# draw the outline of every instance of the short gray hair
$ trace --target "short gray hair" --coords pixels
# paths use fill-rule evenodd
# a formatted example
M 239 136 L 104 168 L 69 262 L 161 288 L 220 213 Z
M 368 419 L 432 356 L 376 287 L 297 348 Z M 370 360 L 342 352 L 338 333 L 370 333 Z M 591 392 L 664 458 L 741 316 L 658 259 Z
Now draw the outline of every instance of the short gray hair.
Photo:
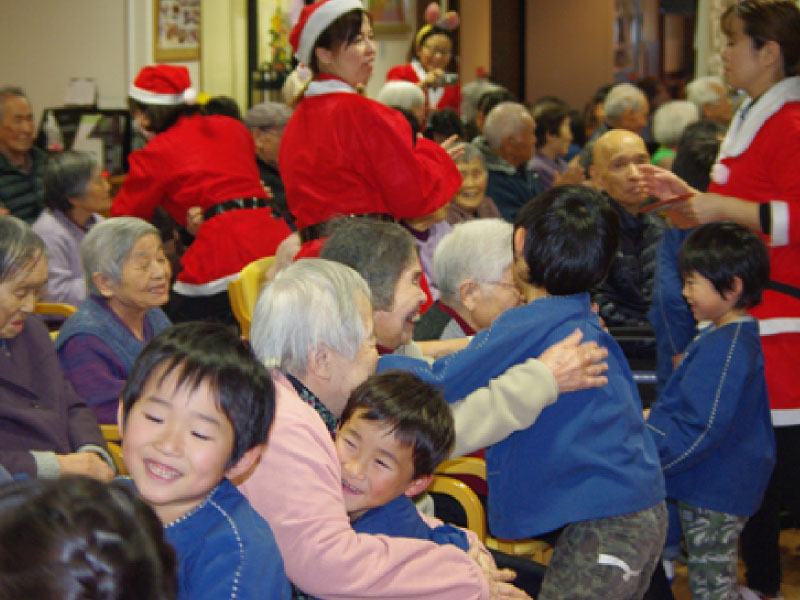
M 474 121 L 477 115 L 480 100 L 483 95 L 488 92 L 502 89 L 502 87 L 485 79 L 477 79 L 461 87 L 461 94 L 462 98 L 461 107 L 461 114 L 462 120 L 466 123 Z
M 501 219 L 487 218 L 469 221 L 455 225 L 450 233 L 442 238 L 435 251 L 433 261 L 433 276 L 443 300 L 460 303 L 460 286 L 464 280 L 470 278 L 480 283 L 496 282 L 501 279 L 504 271 L 512 264 L 513 258 L 512 240 L 513 225 Z
M 647 103 L 647 98 L 643 91 L 634 85 L 629 83 L 620 83 L 611 88 L 604 102 L 604 107 L 605 117 L 609 124 L 613 125 L 620 120 L 626 111 L 637 111 L 643 109 Z
M 44 179 L 44 201 L 47 206 L 65 213 L 72 207 L 69 198 L 85 196 L 93 173 L 100 167 L 92 154 L 84 151 L 68 150 L 54 155 L 49 158 L 46 165 Z
M 686 127 L 699 120 L 699 110 L 695 104 L 686 100 L 673 100 L 662 105 L 654 112 L 652 129 L 654 139 L 664 147 L 676 147 Z
M 29 263 L 45 253 L 45 246 L 43 241 L 34 231 L 31 226 L 20 219 L 10 215 L 0 215 L 0 282 L 4 281 Z
M 425 102 L 425 96 L 419 86 L 407 81 L 393 80 L 385 83 L 378 93 L 376 98 L 377 102 L 387 106 L 398 108 L 403 108 L 409 110 L 423 106 Z
M 453 161 L 457 164 L 466 164 L 471 163 L 475 158 L 478 158 L 485 171 L 486 170 L 484 157 L 482 152 L 476 147 L 470 143 L 467 142 L 463 144 L 463 153 Z
M 0 120 L 2 120 L 5 108 L 6 100 L 11 97 L 23 97 L 30 105 L 30 102 L 25 92 L 21 87 L 13 86 L 4 86 L 0 88 Z
M 512 136 L 516 139 L 519 139 L 525 121 L 532 118 L 525 106 L 515 102 L 502 102 L 491 109 L 486 118 L 483 129 L 483 133 L 491 150 L 499 149 L 505 139 Z
M 392 310 L 395 289 L 402 273 L 417 256 L 417 246 L 410 233 L 397 224 L 362 218 L 350 218 L 339 224 L 321 250 L 320 257 L 344 264 L 356 270 L 366 281 L 369 287 L 374 310 Z
M 724 82 L 719 76 L 703 76 L 695 79 L 686 85 L 686 99 L 696 105 L 701 112 L 704 104 L 715 104 L 719 103 L 726 89 Z
M 250 332 L 252 346 L 257 357 L 268 366 L 275 366 L 298 377 L 306 373 L 308 352 L 324 346 L 349 358 L 355 357 L 367 334 L 359 309 L 358 297 L 362 296 L 369 306 L 370 292 L 366 282 L 356 271 L 342 264 L 327 260 L 315 258 L 299 260 L 282 270 L 262 290 L 255 307 Z
M 146 221 L 135 217 L 115 217 L 103 221 L 93 226 L 87 234 L 81 244 L 81 257 L 86 278 L 87 288 L 90 294 L 100 294 L 92 279 L 93 274 L 98 273 L 107 276 L 116 284 L 121 283 L 123 265 L 135 243 L 145 235 L 153 234 L 161 238 L 158 229 Z
M 292 115 L 292 109 L 282 103 L 276 102 L 264 102 L 255 105 L 249 109 L 243 121 L 248 128 L 253 129 L 260 129 L 264 130 L 277 129 L 282 129 L 288 122 Z

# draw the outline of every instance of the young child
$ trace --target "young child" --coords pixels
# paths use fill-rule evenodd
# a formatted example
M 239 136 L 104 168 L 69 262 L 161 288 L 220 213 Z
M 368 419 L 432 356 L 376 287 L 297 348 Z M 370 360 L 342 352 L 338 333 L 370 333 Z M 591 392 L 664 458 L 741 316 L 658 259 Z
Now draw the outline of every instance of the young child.
M 537 354 L 578 327 L 586 340 L 594 340 L 608 349 L 608 383 L 602 387 L 559 395 L 558 401 L 541 412 L 535 423 L 489 448 L 486 455 L 489 490 L 489 526 L 494 535 L 518 540 L 563 528 L 547 570 L 538 600 L 573 597 L 628 599 L 641 598 L 647 589 L 664 541 L 666 520 L 664 484 L 654 444 L 644 425 L 639 395 L 624 355 L 593 312 L 588 291 L 605 276 L 617 250 L 619 219 L 598 191 L 584 186 L 558 186 L 539 196 L 520 211 L 515 224 L 514 243 L 516 257 L 524 262 L 532 302 L 503 312 L 488 329 L 478 333 L 467 348 L 437 361 L 431 367 L 407 358 L 383 356 L 378 368 L 404 368 L 444 388 L 446 400 L 453 402 L 515 364 Z M 526 394 L 532 390 L 521 388 L 515 393 Z
M 354 530 L 360 533 L 380 534 L 430 540 L 441 544 L 452 543 L 467 552 L 469 545 L 465 532 L 449 525 L 431 528 L 424 522 L 411 499 L 425 490 L 433 479 L 434 469 L 450 454 L 455 438 L 453 417 L 442 393 L 410 373 L 401 371 L 388 371 L 369 378 L 353 391 L 343 412 L 336 441 L 337 452 L 342 465 L 342 486 L 345 505 Z
M 167 540 L 175 547 L 179 563 L 178 578 L 180 599 L 263 598 L 290 598 L 290 588 L 274 538 L 268 525 L 251 507 L 245 498 L 229 480 L 247 473 L 262 452 L 274 415 L 274 387 L 268 371 L 253 355 L 247 344 L 222 325 L 209 323 L 185 323 L 166 330 L 153 339 L 137 358 L 122 394 L 118 420 L 121 425 L 123 460 L 141 497 L 150 505 L 164 526 Z
M 737 544 L 747 518 L 758 510 L 775 462 L 775 444 L 764 375 L 764 364 L 757 321 L 746 312 L 758 303 L 769 277 L 768 251 L 757 235 L 736 223 L 718 222 L 699 227 L 686 239 L 680 251 L 678 266 L 684 281 L 683 292 L 697 321 L 712 321 L 687 348 L 685 356 L 652 409 L 647 422 L 658 449 L 666 481 L 667 496 L 678 500 L 679 516 L 689 558 L 689 582 L 695 599 L 737 597 Z

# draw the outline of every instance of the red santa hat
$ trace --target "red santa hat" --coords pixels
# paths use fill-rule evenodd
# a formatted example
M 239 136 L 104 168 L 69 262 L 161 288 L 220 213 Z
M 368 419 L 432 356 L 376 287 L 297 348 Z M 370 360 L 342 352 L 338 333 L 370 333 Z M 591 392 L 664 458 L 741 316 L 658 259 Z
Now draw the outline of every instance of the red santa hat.
M 134 99 L 145 104 L 160 105 L 194 104 L 198 93 L 192 88 L 188 69 L 184 66 L 159 64 L 145 67 L 141 69 L 136 78 L 130 87 L 129 96 Z
M 321 0 L 303 8 L 297 23 L 290 33 L 289 40 L 295 52 L 296 58 L 302 63 L 309 65 L 313 48 L 318 38 L 327 27 L 340 16 L 350 11 L 358 9 L 363 10 L 362 0 Z

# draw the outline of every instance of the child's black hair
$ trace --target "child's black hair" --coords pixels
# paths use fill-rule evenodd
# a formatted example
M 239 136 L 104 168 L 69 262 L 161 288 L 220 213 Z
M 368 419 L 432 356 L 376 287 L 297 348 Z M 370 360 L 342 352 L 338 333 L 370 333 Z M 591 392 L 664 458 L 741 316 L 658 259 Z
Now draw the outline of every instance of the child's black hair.
M 267 369 L 254 355 L 248 343 L 239 338 L 230 328 L 216 323 L 190 322 L 176 325 L 163 331 L 152 339 L 136 359 L 122 393 L 123 425 L 132 407 L 140 398 L 147 383 L 154 374 L 158 373 L 160 383 L 174 371 L 178 374 L 177 387 L 187 386 L 193 391 L 205 381 L 215 394 L 217 405 L 230 421 L 234 431 L 234 447 L 227 467 L 234 465 L 246 451 L 266 441 L 274 416 L 275 407 L 273 382 Z
M 763 290 L 769 279 L 769 254 L 763 241 L 753 232 L 745 227 L 732 222 L 714 222 L 699 227 L 689 235 L 681 247 L 678 260 L 678 268 L 683 278 L 695 271 L 710 281 L 720 296 L 732 290 L 734 277 L 739 277 L 742 282 L 742 293 L 733 308 L 750 308 L 760 303 Z
M 441 391 L 408 372 L 388 370 L 370 377 L 352 392 L 340 420 L 342 425 L 348 421 L 358 409 L 365 409 L 359 416 L 365 420 L 384 422 L 392 428 L 392 433 L 403 443 L 413 447 L 414 478 L 432 474 L 437 466 L 446 459 L 453 447 L 455 439 L 455 428 L 452 413 Z
M 136 494 L 132 486 L 119 480 L 106 484 L 84 477 L 66 476 L 56 480 L 35 479 L 7 484 L 0 488 L 0 598 L 26 598 L 40 600 L 73 600 L 90 598 L 100 600 L 132 600 L 136 599 L 167 600 L 177 598 L 176 554 L 164 537 L 164 529 L 154 513 Z
M 567 295 L 589 291 L 604 279 L 617 252 L 620 227 L 618 216 L 599 191 L 584 185 L 555 186 L 529 202 L 519 212 L 515 220 L 514 229 L 522 228 L 526 231 L 523 254 L 529 270 L 528 282 L 544 289 L 551 295 Z

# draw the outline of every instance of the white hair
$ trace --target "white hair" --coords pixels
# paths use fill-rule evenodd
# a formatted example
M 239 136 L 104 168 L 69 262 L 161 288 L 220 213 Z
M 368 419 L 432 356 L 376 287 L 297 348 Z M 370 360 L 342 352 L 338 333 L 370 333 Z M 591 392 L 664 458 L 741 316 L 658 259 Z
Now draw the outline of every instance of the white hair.
M 511 264 L 513 260 L 512 240 L 513 226 L 502 219 L 488 218 L 469 221 L 455 225 L 451 231 L 439 243 L 434 254 L 433 265 L 433 276 L 443 300 L 449 303 L 460 303 L 459 289 L 463 281 L 469 278 L 481 283 L 493 283 L 501 280 L 503 273 Z
M 366 338 L 366 331 L 359 309 L 361 296 L 368 304 L 368 311 L 371 315 L 369 303 L 370 293 L 366 282 L 356 271 L 342 264 L 323 259 L 300 259 L 281 271 L 262 290 L 255 307 L 251 327 L 251 344 L 257 357 L 268 366 L 275 366 L 298 377 L 306 373 L 308 353 L 323 346 L 353 359 Z
M 667 147 L 676 147 L 686 127 L 699 120 L 699 110 L 694 103 L 684 100 L 674 100 L 661 105 L 655 112 L 653 118 L 653 137 L 661 145 Z
M 605 117 L 609 124 L 613 125 L 618 122 L 626 111 L 638 111 L 645 107 L 647 103 L 647 99 L 644 93 L 639 88 L 632 84 L 628 83 L 620 83 L 611 88 L 604 102 L 604 107 Z
M 519 140 L 525 122 L 532 117 L 524 105 L 514 102 L 502 102 L 491 109 L 486 118 L 483 129 L 483 133 L 490 149 L 495 150 L 501 147 L 505 139 L 512 136 Z
M 378 102 L 387 106 L 401 108 L 409 110 L 423 106 L 425 102 L 425 97 L 423 92 L 419 86 L 407 81 L 392 80 L 385 83 L 378 93 L 376 99 Z
M 461 107 L 461 117 L 464 122 L 468 123 L 476 118 L 478 111 L 478 107 L 481 97 L 488 92 L 503 89 L 499 85 L 492 83 L 485 79 L 477 79 L 461 87 L 461 93 L 462 98 Z
M 723 80 L 717 76 L 703 76 L 695 79 L 686 85 L 686 99 L 696 105 L 701 112 L 704 104 L 716 104 L 720 102 L 726 89 Z

